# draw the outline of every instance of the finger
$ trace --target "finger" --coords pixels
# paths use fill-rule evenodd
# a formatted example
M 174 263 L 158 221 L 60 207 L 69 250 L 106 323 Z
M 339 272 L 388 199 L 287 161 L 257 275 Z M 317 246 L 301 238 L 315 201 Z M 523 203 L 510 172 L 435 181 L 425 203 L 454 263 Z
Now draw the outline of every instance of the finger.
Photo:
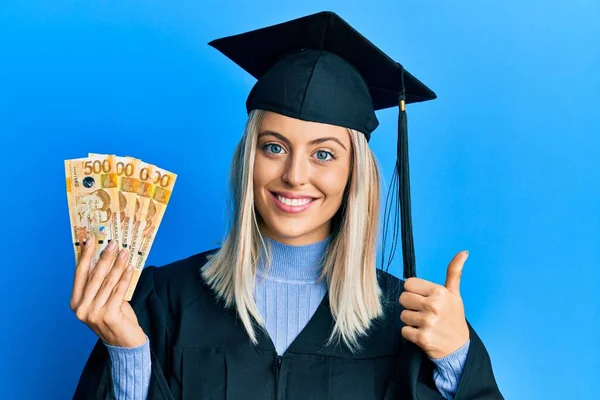
M 448 267 L 446 276 L 445 287 L 452 292 L 458 294 L 460 293 L 460 281 L 462 274 L 463 267 L 465 262 L 468 257 L 468 251 L 462 251 L 457 254 L 453 258 Z
M 93 301 L 93 306 L 95 310 L 98 310 L 104 306 L 112 293 L 114 288 L 118 283 L 126 267 L 128 258 L 128 253 L 126 249 L 122 249 L 119 253 L 110 271 L 102 283 Z
M 71 307 L 73 310 L 79 305 L 86 286 L 92 258 L 94 253 L 95 245 L 95 241 L 92 235 L 90 233 L 86 238 L 86 239 L 82 247 L 82 253 L 79 262 L 76 267 L 74 277 L 71 301 Z
M 424 314 L 420 312 L 416 311 L 408 310 L 403 310 L 400 316 L 402 322 L 409 326 L 418 327 L 424 327 Z
M 402 337 L 411 342 L 417 344 L 418 342 L 418 328 L 413 327 L 408 325 L 403 327 L 402 326 L 401 333 Z
M 106 304 L 106 312 L 109 313 L 117 312 L 120 308 L 123 302 L 128 288 L 134 273 L 134 269 L 132 265 L 129 265 L 127 269 L 123 273 L 118 283 L 113 290 L 111 295 Z
M 400 304 L 406 309 L 418 311 L 427 311 L 426 302 L 426 297 L 419 294 L 405 291 L 400 294 Z
M 434 293 L 435 290 L 437 290 L 436 287 L 441 286 L 431 282 L 420 278 L 412 277 L 405 280 L 404 286 L 404 290 L 410 292 L 422 295 L 423 296 L 428 296 Z
M 112 265 L 114 259 L 116 247 L 116 243 L 112 240 L 111 242 L 102 253 L 96 265 L 90 274 L 85 289 L 81 303 L 82 306 L 87 306 L 91 304 L 104 280 L 109 269 Z

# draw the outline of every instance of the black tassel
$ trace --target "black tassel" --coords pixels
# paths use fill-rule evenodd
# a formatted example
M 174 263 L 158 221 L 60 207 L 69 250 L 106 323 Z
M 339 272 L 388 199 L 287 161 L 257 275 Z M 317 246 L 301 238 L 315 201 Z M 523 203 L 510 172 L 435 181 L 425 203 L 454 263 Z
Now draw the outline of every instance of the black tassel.
M 408 146 L 407 117 L 405 107 L 405 99 L 403 93 L 400 100 L 400 106 L 398 122 L 397 166 L 400 179 L 399 193 L 401 216 L 402 242 L 403 263 L 404 269 L 403 274 L 405 279 L 416 275 L 415 255 L 411 211 L 410 178 Z
M 389 217 L 392 207 L 394 212 L 392 238 L 392 247 L 385 270 L 388 271 L 395 254 L 398 238 L 398 218 L 400 213 L 403 262 L 403 276 L 405 279 L 416 276 L 416 271 L 414 245 L 412 229 L 410 190 L 410 176 L 408 150 L 407 115 L 405 107 L 406 94 L 404 84 L 404 72 L 403 67 L 399 64 L 402 71 L 402 91 L 399 97 L 399 106 L 397 152 L 397 158 L 394 172 L 390 186 L 386 198 L 386 203 L 384 211 L 383 244 L 382 242 L 382 265 L 386 243 Z M 395 197 L 393 201 L 394 207 L 390 203 L 390 196 Z

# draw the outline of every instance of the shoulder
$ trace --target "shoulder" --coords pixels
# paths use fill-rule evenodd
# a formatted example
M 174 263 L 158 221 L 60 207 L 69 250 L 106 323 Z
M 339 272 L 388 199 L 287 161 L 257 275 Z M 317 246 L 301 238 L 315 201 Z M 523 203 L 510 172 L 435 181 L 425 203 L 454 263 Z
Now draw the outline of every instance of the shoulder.
M 154 267 L 154 277 L 158 289 L 166 290 L 171 289 L 184 289 L 189 285 L 200 280 L 200 268 L 204 266 L 208 260 L 208 257 L 219 249 L 217 248 L 195 254 L 186 258 L 172 262 L 168 264 L 158 267 Z
M 185 304 L 191 302 L 206 290 L 206 286 L 203 281 L 200 272 L 201 267 L 207 262 L 209 256 L 220 249 L 214 248 L 193 255 L 161 266 L 151 265 L 147 266 L 143 269 L 137 284 L 131 301 L 133 306 L 140 305 L 147 299 L 152 296 L 158 296 L 162 303 L 179 304 Z

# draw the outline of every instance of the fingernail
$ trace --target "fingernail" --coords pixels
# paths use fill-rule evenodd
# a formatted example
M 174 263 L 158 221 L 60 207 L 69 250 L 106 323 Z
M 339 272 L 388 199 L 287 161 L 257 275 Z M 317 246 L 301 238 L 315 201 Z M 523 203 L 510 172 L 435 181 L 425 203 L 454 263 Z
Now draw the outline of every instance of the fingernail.
M 107 247 L 107 250 L 112 252 L 113 251 L 116 249 L 116 245 L 115 241 L 111 241 Z
M 122 249 L 119 253 L 119 257 L 122 259 L 125 259 L 127 255 L 127 251 L 126 249 Z
M 469 251 L 467 250 L 465 250 L 466 257 L 470 256 L 469 255 Z
M 90 246 L 92 245 L 92 241 L 94 240 L 92 235 L 90 234 L 87 235 L 85 240 L 86 240 L 85 244 L 86 246 Z

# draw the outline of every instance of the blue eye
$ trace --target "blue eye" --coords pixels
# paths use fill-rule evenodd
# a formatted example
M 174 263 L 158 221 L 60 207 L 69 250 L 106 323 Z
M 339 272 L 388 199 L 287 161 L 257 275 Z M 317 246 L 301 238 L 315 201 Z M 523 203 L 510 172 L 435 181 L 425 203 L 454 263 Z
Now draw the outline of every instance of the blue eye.
M 280 154 L 280 152 L 276 150 L 283 150 L 282 149 L 282 147 L 280 145 L 272 143 L 268 143 L 263 146 L 263 149 L 265 149 L 269 152 L 275 154 Z M 271 150 L 269 150 L 269 147 L 271 147 Z M 273 150 L 274 148 L 275 150 Z
M 316 161 L 323 163 L 328 163 L 338 158 L 333 152 L 324 150 L 318 150 L 312 154 L 316 154 Z M 285 154 L 284 147 L 276 143 L 267 143 L 262 146 L 262 150 L 266 153 L 276 155 Z
M 317 158 L 321 161 L 329 161 L 327 158 L 328 155 L 332 157 L 334 156 L 329 152 L 322 150 L 321 150 L 317 152 Z

